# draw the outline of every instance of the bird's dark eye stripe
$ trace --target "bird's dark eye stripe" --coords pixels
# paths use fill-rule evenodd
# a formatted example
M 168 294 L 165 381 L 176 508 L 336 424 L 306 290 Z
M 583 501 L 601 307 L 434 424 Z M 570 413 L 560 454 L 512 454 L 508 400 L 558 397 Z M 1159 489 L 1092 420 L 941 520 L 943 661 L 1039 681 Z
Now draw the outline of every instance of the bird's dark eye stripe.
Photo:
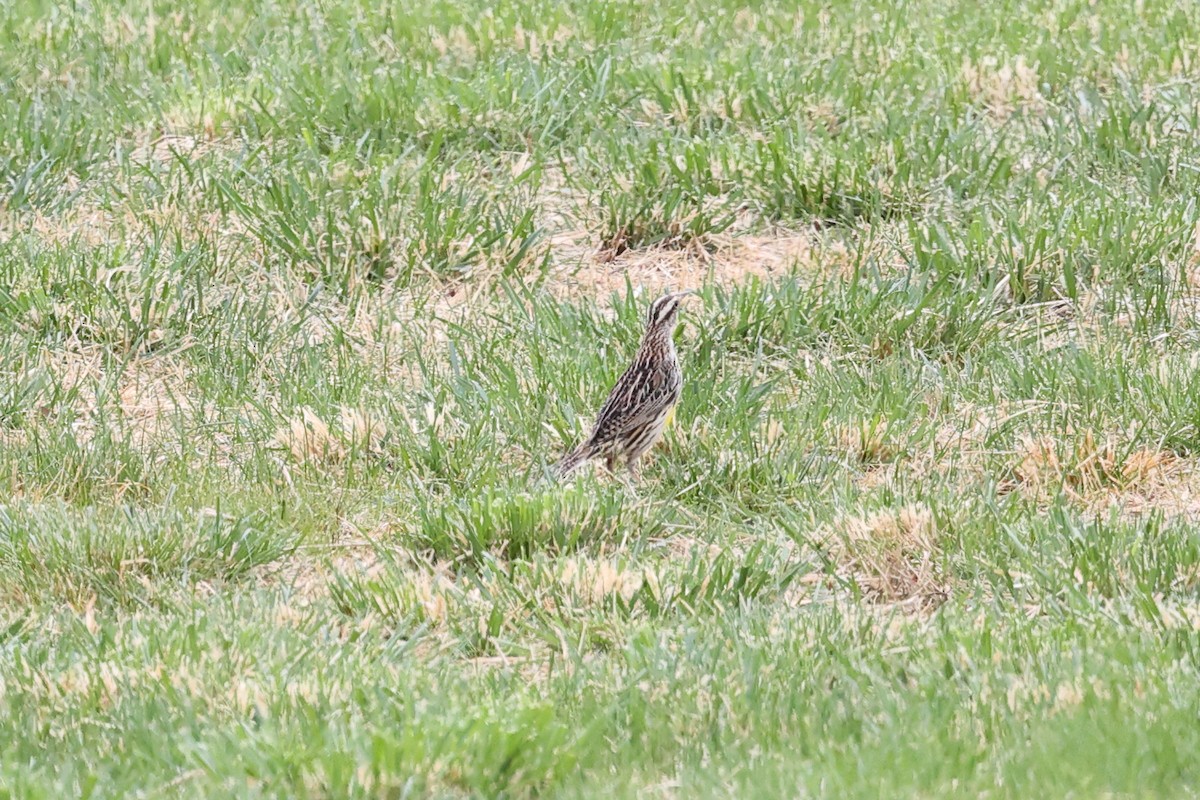
M 655 302 L 651 307 L 650 312 L 650 320 L 655 323 L 662 322 L 676 311 L 680 304 L 680 300 L 675 297 L 664 297 Z

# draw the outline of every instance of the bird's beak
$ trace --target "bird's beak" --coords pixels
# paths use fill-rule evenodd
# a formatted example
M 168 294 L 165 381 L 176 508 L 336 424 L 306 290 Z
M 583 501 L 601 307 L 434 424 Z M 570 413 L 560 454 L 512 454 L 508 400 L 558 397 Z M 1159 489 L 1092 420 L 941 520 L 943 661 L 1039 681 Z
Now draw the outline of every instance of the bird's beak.
M 674 297 L 681 298 L 698 294 L 698 290 L 692 289 L 688 289 L 690 290 L 685 290 L 674 293 Z

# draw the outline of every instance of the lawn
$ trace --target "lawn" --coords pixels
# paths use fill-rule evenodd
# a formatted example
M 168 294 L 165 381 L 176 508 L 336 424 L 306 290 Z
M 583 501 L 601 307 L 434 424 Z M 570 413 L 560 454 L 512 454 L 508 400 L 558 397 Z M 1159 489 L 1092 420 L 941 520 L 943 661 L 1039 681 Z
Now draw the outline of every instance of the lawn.
M 660 1 L 598 0 L 250 0 L 0 0 L 0 798 L 788 797 L 1195 797 L 1200 787 L 1200 19 L 1191 0 Z M 587 470 L 565 485 L 545 480 L 545 467 L 577 443 L 636 347 L 648 305 L 661 291 L 695 288 L 676 338 L 686 382 L 674 424 L 635 484 Z

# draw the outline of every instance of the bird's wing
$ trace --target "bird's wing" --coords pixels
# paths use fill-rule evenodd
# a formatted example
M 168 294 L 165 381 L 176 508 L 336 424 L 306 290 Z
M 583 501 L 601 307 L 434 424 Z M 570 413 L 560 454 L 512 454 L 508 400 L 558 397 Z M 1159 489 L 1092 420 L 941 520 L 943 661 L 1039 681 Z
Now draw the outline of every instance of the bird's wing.
M 621 377 L 598 414 L 590 441 L 597 444 L 619 437 L 624 433 L 654 418 L 677 401 L 679 392 L 679 384 L 666 369 L 648 368 L 640 364 L 633 364 Z

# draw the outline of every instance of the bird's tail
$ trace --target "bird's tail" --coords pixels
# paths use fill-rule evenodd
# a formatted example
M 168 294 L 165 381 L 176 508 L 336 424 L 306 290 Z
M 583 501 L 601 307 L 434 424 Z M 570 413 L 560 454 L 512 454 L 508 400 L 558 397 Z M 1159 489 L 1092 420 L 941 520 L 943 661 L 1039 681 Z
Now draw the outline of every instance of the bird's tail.
M 591 456 L 591 451 L 584 444 L 565 455 L 553 468 L 553 473 L 556 479 L 561 479 L 566 477 L 586 462 Z

